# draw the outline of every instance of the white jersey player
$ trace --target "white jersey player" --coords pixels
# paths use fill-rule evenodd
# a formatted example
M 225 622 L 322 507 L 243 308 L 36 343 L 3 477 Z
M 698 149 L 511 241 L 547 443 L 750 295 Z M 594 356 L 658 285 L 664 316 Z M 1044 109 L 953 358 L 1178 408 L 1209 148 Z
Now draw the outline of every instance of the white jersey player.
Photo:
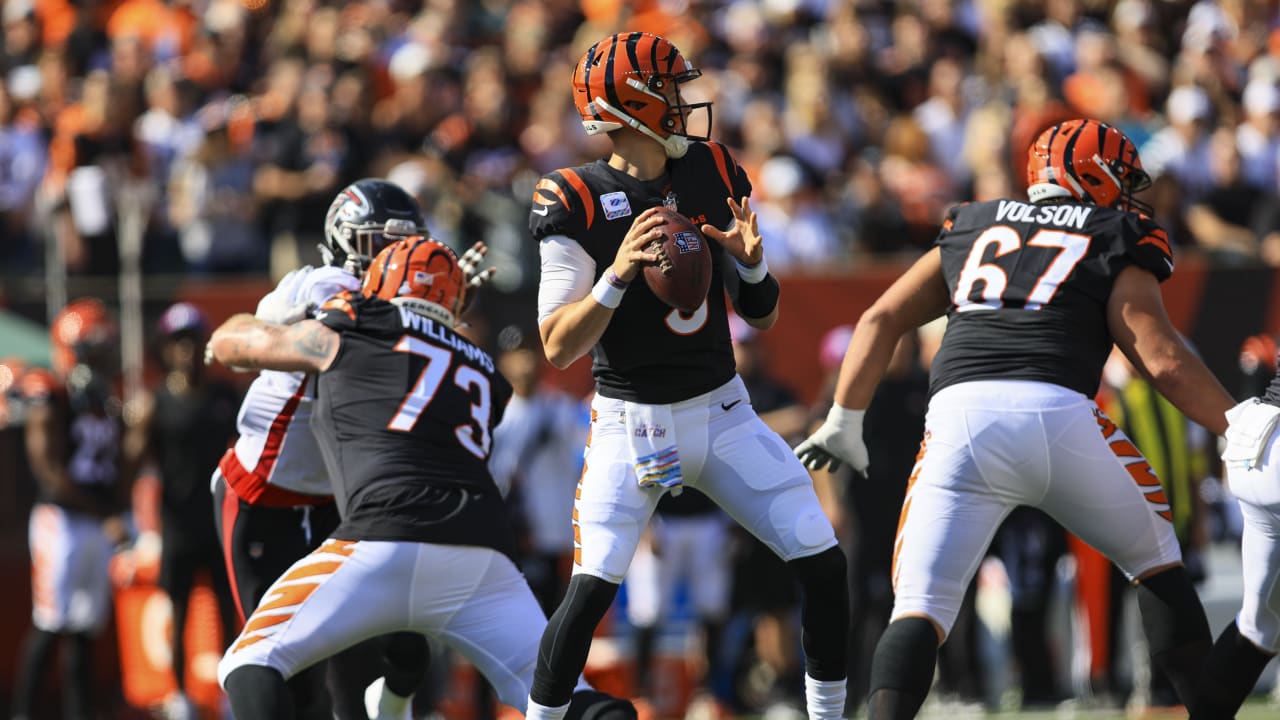
M 1241 547 L 1244 587 L 1243 604 L 1234 621 L 1223 630 L 1216 641 L 1201 675 L 1197 705 L 1191 717 L 1195 720 L 1232 717 L 1251 691 L 1270 660 L 1280 652 L 1280 432 L 1280 376 L 1276 376 L 1261 397 L 1251 398 L 1233 408 L 1227 414 L 1229 424 L 1223 458 L 1229 487 L 1239 502 L 1244 522 Z

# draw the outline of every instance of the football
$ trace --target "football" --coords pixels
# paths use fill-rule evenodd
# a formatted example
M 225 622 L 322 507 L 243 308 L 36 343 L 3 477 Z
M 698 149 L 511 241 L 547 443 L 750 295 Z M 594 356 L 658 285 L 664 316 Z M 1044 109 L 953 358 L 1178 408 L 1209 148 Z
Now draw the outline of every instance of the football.
M 668 208 L 662 208 L 658 211 L 667 220 L 659 229 L 663 234 L 660 240 L 653 241 L 647 249 L 659 255 L 659 263 L 644 266 L 643 273 L 646 284 L 657 297 L 670 306 L 685 313 L 692 313 L 704 302 L 709 291 L 712 271 L 712 260 L 710 242 L 686 216 Z

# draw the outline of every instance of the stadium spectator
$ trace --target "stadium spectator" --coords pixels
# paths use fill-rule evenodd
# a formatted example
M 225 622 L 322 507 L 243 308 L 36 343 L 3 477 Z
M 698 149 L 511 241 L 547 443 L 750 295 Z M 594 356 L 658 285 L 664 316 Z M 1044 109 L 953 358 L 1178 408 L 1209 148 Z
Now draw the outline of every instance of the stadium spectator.
M 25 68 L 23 73 L 16 73 L 8 80 L 0 79 L 0 232 L 5 237 L 0 243 L 0 259 L 6 267 L 6 272 L 19 271 L 33 263 L 35 227 L 32 221 L 37 188 L 44 171 L 46 159 L 45 148 L 38 117 L 28 100 L 21 95 L 31 91 L 22 85 L 34 80 L 29 76 L 35 69 Z M 14 88 L 20 90 L 19 97 L 14 94 Z
M 234 135 L 235 107 L 232 103 L 214 101 L 196 113 L 200 134 L 196 146 L 173 163 L 163 198 L 167 203 L 168 222 L 176 229 L 178 249 L 189 273 L 262 271 L 268 267 L 268 248 L 255 217 L 258 207 L 254 191 L 254 168 L 247 149 Z
M 776 265 L 781 269 L 816 266 L 831 262 L 846 254 L 841 246 L 841 238 L 822 196 L 813 171 L 796 158 L 779 154 L 765 161 L 759 172 L 762 199 L 757 209 L 762 234 L 770 237 L 771 258 L 776 258 Z
M 1209 96 L 1204 89 L 1196 85 L 1180 85 L 1169 94 L 1166 107 L 1168 125 L 1158 131 L 1139 149 L 1153 181 L 1168 176 L 1174 180 L 1186 201 L 1195 201 L 1209 189 L 1210 181 L 1204 170 L 1209 164 L 1209 137 L 1214 114 Z
M 1236 144 L 1241 160 L 1241 174 L 1245 182 L 1265 193 L 1275 194 L 1280 188 L 1277 182 L 1277 171 L 1280 164 L 1280 89 L 1277 85 L 1277 78 L 1259 78 L 1252 81 L 1246 86 L 1242 100 L 1243 118 L 1236 128 Z
M 228 384 L 206 377 L 202 357 L 208 329 L 204 314 L 190 303 L 177 303 L 166 309 L 157 323 L 155 345 L 164 374 L 158 386 L 130 403 L 124 447 L 132 466 L 141 467 L 145 461 L 154 462 L 160 481 L 161 550 L 159 584 L 172 604 L 171 661 L 176 690 L 164 703 L 168 720 L 194 720 L 195 709 L 187 696 L 186 631 L 189 603 L 200 572 L 205 573 L 218 603 L 223 636 L 217 647 L 224 648 L 239 626 L 211 509 L 212 497 L 208 488 L 208 470 L 215 466 L 234 433 L 239 394 Z
M 1245 181 L 1241 173 L 1241 161 L 1235 134 L 1230 128 L 1222 127 L 1211 133 L 1209 140 L 1207 173 L 1210 184 L 1206 192 L 1186 210 L 1187 225 L 1199 247 L 1224 263 L 1238 263 L 1256 260 L 1259 253 L 1259 243 L 1256 228 L 1257 218 L 1265 198 L 1263 191 Z

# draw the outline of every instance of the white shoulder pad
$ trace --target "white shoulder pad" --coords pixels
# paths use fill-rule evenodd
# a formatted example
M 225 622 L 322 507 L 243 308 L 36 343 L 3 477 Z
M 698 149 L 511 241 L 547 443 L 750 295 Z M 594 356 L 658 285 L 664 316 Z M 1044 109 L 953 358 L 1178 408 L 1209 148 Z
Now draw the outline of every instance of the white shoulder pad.
M 304 303 L 317 308 L 329 298 L 343 291 L 357 292 L 361 286 L 361 281 L 341 268 L 333 266 L 322 266 L 309 270 L 292 297 L 298 303 Z

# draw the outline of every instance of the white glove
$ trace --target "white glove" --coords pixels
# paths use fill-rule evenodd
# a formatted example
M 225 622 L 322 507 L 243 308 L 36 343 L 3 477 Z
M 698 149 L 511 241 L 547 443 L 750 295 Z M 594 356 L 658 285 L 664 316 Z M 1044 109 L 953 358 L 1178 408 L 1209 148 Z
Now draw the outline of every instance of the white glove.
M 308 265 L 294 270 L 286 274 L 274 289 L 260 300 L 254 316 L 260 320 L 278 324 L 292 324 L 311 316 L 311 312 L 330 297 L 342 291 L 359 291 L 361 281 L 340 268 L 328 266 L 313 268 Z
M 488 251 L 487 247 L 482 241 L 478 241 L 469 248 L 459 259 L 459 266 L 463 273 L 468 292 L 479 288 L 490 280 L 496 272 L 496 268 L 492 267 L 482 270 L 477 269 Z
M 823 425 L 808 438 L 795 448 L 794 453 L 809 470 L 820 470 L 829 465 L 829 470 L 835 472 L 843 461 L 857 472 L 864 473 L 869 465 L 869 457 L 862 435 L 863 418 L 866 410 L 849 410 L 834 403 Z
M 257 306 L 255 316 L 258 320 L 278 324 L 292 324 L 306 318 L 309 308 L 307 299 L 297 297 L 300 286 L 308 273 L 313 269 L 309 266 L 303 266 L 286 274 L 272 291 L 262 297 Z

